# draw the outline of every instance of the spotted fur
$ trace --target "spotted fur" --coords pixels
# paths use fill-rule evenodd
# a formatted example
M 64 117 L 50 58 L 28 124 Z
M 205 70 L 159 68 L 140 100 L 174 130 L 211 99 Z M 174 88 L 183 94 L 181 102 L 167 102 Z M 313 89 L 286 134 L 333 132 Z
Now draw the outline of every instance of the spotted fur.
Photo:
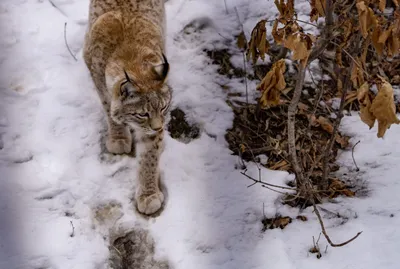
M 165 40 L 164 36 L 165 20 L 164 4 L 163 0 L 91 0 L 89 12 L 89 24 L 85 39 L 83 56 L 90 73 L 107 116 L 108 128 L 108 134 L 106 145 L 109 152 L 117 154 L 129 153 L 132 148 L 133 139 L 131 129 L 144 144 L 144 151 L 140 154 L 138 178 L 139 184 L 136 195 L 136 199 L 139 211 L 146 214 L 151 214 L 159 210 L 165 198 L 159 187 L 159 159 L 162 151 L 163 135 L 165 120 L 171 100 L 171 91 L 166 82 L 169 66 L 165 52 Z

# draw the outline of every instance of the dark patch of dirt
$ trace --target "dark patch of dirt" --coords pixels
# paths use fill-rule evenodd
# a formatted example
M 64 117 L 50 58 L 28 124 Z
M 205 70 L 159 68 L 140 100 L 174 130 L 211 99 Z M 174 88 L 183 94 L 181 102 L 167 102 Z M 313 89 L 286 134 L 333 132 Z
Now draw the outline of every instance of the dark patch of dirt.
M 194 125 L 191 125 L 187 122 L 185 113 L 180 109 L 179 108 L 175 108 L 175 109 L 171 111 L 171 119 L 167 126 L 168 130 L 169 131 L 172 138 L 179 140 L 185 143 L 186 143 L 194 139 L 198 138 L 200 134 L 200 130 L 198 126 Z
M 135 228 L 135 229 L 113 240 L 110 247 L 110 262 L 109 264 L 110 268 L 115 269 L 167 269 L 171 268 L 167 260 L 156 260 L 154 257 L 154 251 L 155 243 L 148 231 L 141 228 Z
M 219 67 L 217 71 L 221 75 L 227 76 L 229 78 L 241 78 L 245 76 L 245 72 L 243 69 L 234 67 L 231 62 L 230 59 L 232 55 L 229 51 L 228 49 L 224 49 L 220 50 L 205 50 L 206 53 L 209 58 L 212 59 L 212 64 L 218 65 Z

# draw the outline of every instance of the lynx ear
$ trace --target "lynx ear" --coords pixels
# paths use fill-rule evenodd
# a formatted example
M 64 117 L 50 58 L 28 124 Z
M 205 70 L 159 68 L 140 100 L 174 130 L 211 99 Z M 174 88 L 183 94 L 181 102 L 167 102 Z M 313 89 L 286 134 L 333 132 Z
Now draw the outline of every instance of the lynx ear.
M 162 52 L 163 62 L 163 63 L 159 65 L 154 66 L 152 69 L 155 74 L 157 78 L 157 80 L 164 81 L 166 78 L 168 74 L 169 70 L 169 64 L 165 55 Z
M 123 99 L 125 99 L 133 94 L 136 90 L 133 82 L 130 78 L 125 70 L 124 71 L 126 81 L 125 79 L 120 85 L 119 92 L 119 96 Z

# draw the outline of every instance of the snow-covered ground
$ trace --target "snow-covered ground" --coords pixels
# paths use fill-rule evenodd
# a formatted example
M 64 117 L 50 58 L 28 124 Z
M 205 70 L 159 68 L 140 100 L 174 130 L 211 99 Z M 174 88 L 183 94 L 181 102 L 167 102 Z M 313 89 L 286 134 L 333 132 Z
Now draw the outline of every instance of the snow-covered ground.
M 322 213 L 329 233 L 335 242 L 346 240 L 362 230 L 360 237 L 345 247 L 328 249 L 319 260 L 308 251 L 312 245 L 312 237 L 319 237 L 320 227 L 310 208 L 301 213 L 310 219 L 306 222 L 296 220 L 284 229 L 261 231 L 263 213 L 269 218 L 279 214 L 297 217 L 299 211 L 276 202 L 278 194 L 257 186 L 246 188 L 251 183 L 234 168 L 239 159 L 231 155 L 224 138 L 225 130 L 232 125 L 233 114 L 226 102 L 226 93 L 219 85 L 228 84 L 232 91 L 245 91 L 239 80 L 220 77 L 203 50 L 230 46 L 232 36 L 240 31 L 237 12 L 248 36 L 259 18 L 273 18 L 277 12 L 271 0 L 169 0 L 166 4 L 168 23 L 168 57 L 171 64 L 170 83 L 174 90 L 174 107 L 178 106 L 187 113 L 189 120 L 201 126 L 201 137 L 185 145 L 167 136 L 166 147 L 162 160 L 163 180 L 168 192 L 165 210 L 156 218 L 145 218 L 136 213 L 131 198 L 135 190 L 136 161 L 130 157 L 112 156 L 105 151 L 103 139 L 106 128 L 101 107 L 81 55 L 89 0 L 52 0 L 58 9 L 46 0 L 1 0 L 0 6 L 0 269 L 107 269 L 109 235 L 116 231 L 128 231 L 138 226 L 148 230 L 156 243 L 156 256 L 168 260 L 175 269 L 264 269 L 321 268 L 398 269 L 398 255 L 400 248 L 400 204 L 399 200 L 400 126 L 392 126 L 383 140 L 376 139 L 376 128 L 369 130 L 356 115 L 343 119 L 342 132 L 352 136 L 351 143 L 361 140 L 354 153 L 360 172 L 355 172 L 351 152 L 343 152 L 339 159 L 343 172 L 357 181 L 366 196 L 355 198 L 337 198 L 335 203 L 324 204 Z M 262 169 L 262 178 L 270 183 L 282 184 L 291 177 L 287 173 Z M 66 21 L 68 42 L 78 61 L 70 55 L 64 43 L 64 25 Z M 103 222 L 98 212 L 110 205 L 115 205 Z M 250 175 L 258 176 L 258 171 L 253 163 L 248 165 Z M 327 243 L 322 237 L 318 245 L 324 250 Z M 239 53 L 233 60 L 237 65 L 242 64 Z M 299 7 L 308 7 L 305 0 Z M 254 92 L 252 81 L 249 92 Z M 342 217 L 331 217 L 338 212 Z

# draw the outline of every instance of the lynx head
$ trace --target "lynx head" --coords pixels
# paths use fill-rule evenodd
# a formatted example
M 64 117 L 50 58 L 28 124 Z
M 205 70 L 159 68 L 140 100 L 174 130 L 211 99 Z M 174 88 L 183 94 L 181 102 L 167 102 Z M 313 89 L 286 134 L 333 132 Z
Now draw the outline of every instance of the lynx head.
M 123 68 L 123 70 L 117 69 L 119 73 L 116 77 L 121 77 L 114 83 L 112 83 L 113 91 L 113 95 L 111 103 L 111 109 L 110 113 L 113 120 L 118 123 L 122 123 L 126 124 L 135 130 L 148 135 L 154 134 L 163 130 L 165 121 L 171 101 L 171 88 L 165 83 L 169 68 L 169 64 L 164 54 L 162 54 L 162 61 L 155 64 L 147 62 L 139 64 L 132 64 L 133 68 Z M 109 79 L 107 79 L 107 84 L 111 86 Z

